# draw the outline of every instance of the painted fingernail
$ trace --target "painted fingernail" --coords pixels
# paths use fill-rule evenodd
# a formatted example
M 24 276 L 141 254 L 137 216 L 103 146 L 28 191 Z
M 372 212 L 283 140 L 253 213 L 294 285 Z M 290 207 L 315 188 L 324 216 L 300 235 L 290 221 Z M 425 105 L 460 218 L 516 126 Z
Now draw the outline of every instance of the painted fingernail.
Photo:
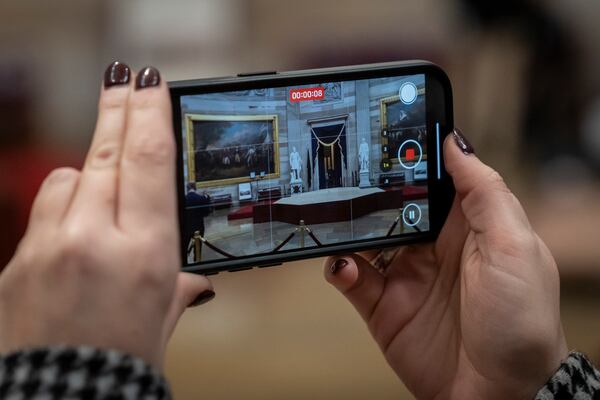
M 142 69 L 138 74 L 136 78 L 136 84 L 135 86 L 136 90 L 143 89 L 149 87 L 154 87 L 159 85 L 161 80 L 159 71 L 155 68 L 150 66 Z
M 457 127 L 453 131 L 453 136 L 457 145 L 465 155 L 469 154 L 474 153 L 474 149 L 470 143 L 463 134 Z
M 109 65 L 105 71 L 104 78 L 104 87 L 107 88 L 114 86 L 128 84 L 130 80 L 130 70 L 129 66 L 125 64 L 118 61 L 115 61 Z
M 190 303 L 188 307 L 195 307 L 206 303 L 213 299 L 215 296 L 215 292 L 212 290 L 205 290 L 196 297 L 192 303 Z
M 348 262 L 344 259 L 337 259 L 330 267 L 330 272 L 334 274 L 348 265 Z

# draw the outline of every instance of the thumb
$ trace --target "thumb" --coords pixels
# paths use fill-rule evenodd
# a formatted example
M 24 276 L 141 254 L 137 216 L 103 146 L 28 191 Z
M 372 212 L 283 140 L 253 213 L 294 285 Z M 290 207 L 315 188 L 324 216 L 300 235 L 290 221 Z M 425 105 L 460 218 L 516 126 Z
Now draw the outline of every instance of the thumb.
M 194 307 L 205 303 L 213 299 L 215 295 L 212 284 L 206 276 L 184 272 L 179 272 L 178 275 L 175 290 L 165 322 L 163 330 L 164 344 L 168 341 L 172 334 L 179 319 L 187 307 Z
M 366 322 L 369 322 L 378 303 L 383 293 L 384 287 L 384 277 L 364 258 L 358 254 L 352 254 L 341 257 L 330 257 L 325 261 L 324 272 L 326 280 L 342 293 L 351 303 Z
M 478 157 L 473 153 L 473 149 L 460 130 L 456 129 L 447 137 L 444 144 L 444 159 L 446 169 L 452 178 L 463 213 L 472 229 L 477 233 L 484 233 L 505 231 L 510 234 L 521 232 L 525 229 L 529 232 L 531 227 L 521 204 L 506 185 L 502 177 L 493 169 L 480 161 Z

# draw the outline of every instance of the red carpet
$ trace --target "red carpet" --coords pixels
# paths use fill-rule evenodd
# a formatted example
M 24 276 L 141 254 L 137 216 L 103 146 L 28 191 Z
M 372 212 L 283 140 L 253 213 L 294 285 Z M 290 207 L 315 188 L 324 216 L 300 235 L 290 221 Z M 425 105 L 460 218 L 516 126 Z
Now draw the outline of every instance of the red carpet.
M 426 186 L 413 186 L 409 185 L 402 188 L 403 195 L 405 198 L 405 200 L 411 200 L 423 198 L 427 197 L 427 195 L 428 191 Z
M 235 220 L 248 218 L 252 218 L 253 216 L 253 212 L 254 204 L 244 206 L 234 211 L 229 213 L 227 217 L 228 220 Z
M 259 201 L 261 202 L 254 203 L 248 204 L 250 205 L 243 206 L 236 210 L 229 213 L 227 217 L 228 220 L 236 220 L 249 218 L 253 218 L 254 210 L 255 205 L 267 205 L 272 203 L 274 201 Z

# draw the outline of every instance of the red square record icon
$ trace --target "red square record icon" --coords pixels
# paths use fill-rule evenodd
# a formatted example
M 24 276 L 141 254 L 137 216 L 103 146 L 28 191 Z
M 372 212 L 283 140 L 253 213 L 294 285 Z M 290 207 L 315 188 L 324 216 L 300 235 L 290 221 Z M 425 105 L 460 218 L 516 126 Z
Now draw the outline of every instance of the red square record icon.
M 415 149 L 411 148 L 406 149 L 405 158 L 407 161 L 413 161 L 415 158 Z

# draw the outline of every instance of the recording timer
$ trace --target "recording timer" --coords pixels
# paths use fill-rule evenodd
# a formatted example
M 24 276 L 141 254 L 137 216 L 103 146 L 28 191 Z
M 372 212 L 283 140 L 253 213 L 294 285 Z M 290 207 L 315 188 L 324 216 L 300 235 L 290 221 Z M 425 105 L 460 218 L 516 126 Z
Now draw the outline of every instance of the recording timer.
M 313 87 L 309 88 L 290 89 L 290 101 L 293 102 L 307 101 L 318 100 L 324 100 L 324 92 L 325 92 L 323 87 Z

